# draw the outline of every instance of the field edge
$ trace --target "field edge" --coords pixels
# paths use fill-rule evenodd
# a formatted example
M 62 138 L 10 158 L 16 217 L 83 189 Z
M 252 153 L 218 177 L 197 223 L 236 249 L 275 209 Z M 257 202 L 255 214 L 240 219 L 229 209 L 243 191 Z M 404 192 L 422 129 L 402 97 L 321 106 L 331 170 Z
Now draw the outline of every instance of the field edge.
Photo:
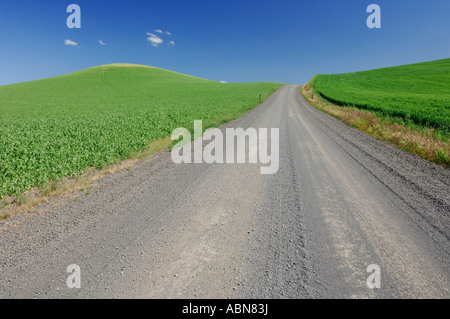
M 342 121 L 348 125 L 386 142 L 394 145 L 410 153 L 421 157 L 427 160 L 444 167 L 450 167 L 450 144 L 448 140 L 440 139 L 433 128 L 425 127 L 410 127 L 397 122 L 395 118 L 382 116 L 378 113 L 373 111 L 363 110 L 356 107 L 344 106 L 337 105 L 331 102 L 316 92 L 313 85 L 314 78 L 309 82 L 301 87 L 301 93 L 308 103 L 317 109 L 326 113 Z
M 47 202 L 53 198 L 63 196 L 70 197 L 69 200 L 73 200 L 82 194 L 89 195 L 93 187 L 93 182 L 105 176 L 112 174 L 121 170 L 130 170 L 131 167 L 151 158 L 157 154 L 164 151 L 170 150 L 176 141 L 172 141 L 170 136 L 150 142 L 141 152 L 134 152 L 124 159 L 118 159 L 116 162 L 101 169 L 90 167 L 77 177 L 66 177 L 56 180 L 52 180 L 41 187 L 35 187 L 18 195 L 8 195 L 0 198 L 0 225 L 4 224 L 5 222 L 19 214 L 29 211 L 38 206 Z M 249 105 L 249 109 L 244 112 L 238 111 L 214 119 L 204 124 L 203 131 L 209 128 L 216 127 L 226 124 L 239 118 L 258 107 L 262 104 L 280 88 L 283 84 L 278 84 L 270 91 L 262 95 L 259 103 L 254 105 Z M 0 227 L 0 230 L 5 227 Z

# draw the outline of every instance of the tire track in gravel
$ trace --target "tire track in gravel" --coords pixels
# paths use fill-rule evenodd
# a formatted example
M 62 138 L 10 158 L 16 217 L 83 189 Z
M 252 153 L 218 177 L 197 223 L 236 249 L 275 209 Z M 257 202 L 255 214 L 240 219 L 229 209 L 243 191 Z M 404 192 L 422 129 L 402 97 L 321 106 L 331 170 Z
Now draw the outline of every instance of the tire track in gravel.
M 42 213 L 25 213 L 0 224 L 0 298 L 449 298 L 449 288 L 449 171 L 405 152 L 354 129 L 308 105 L 300 94 L 299 86 L 283 86 L 261 105 L 237 120 L 220 128 L 280 128 L 280 171 L 274 175 L 260 175 L 260 164 L 225 165 L 187 164 L 175 165 L 167 151 L 138 163 L 129 171 L 120 171 L 99 180 L 91 195 L 79 194 L 77 202 L 56 198 L 34 210 Z M 79 264 L 82 272 L 82 289 L 73 291 L 66 287 L 67 265 Z M 366 287 L 367 267 L 378 263 L 382 272 L 382 289 L 371 290 Z

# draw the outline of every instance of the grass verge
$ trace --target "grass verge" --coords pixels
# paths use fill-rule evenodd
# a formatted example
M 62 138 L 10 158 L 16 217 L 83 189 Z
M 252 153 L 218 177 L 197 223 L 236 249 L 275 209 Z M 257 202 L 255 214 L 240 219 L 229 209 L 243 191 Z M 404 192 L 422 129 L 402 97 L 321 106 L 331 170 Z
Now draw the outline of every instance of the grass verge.
M 372 111 L 362 110 L 355 107 L 348 107 L 335 105 L 315 92 L 314 88 L 310 82 L 302 87 L 302 94 L 309 103 L 318 109 L 335 117 L 341 120 L 348 125 L 365 132 L 379 139 L 395 145 L 404 150 L 445 167 L 450 167 L 450 144 L 448 138 L 433 128 L 412 124 L 403 124 L 404 120 L 386 116 Z
M 109 166 L 102 169 L 91 168 L 86 172 L 76 177 L 73 177 L 50 181 L 45 186 L 38 188 L 36 187 L 26 192 L 13 196 L 7 196 L 0 200 L 0 222 L 17 215 L 21 212 L 29 210 L 48 201 L 52 198 L 67 194 L 71 200 L 75 200 L 80 194 L 90 195 L 94 186 L 93 183 L 97 180 L 102 177 L 116 172 L 122 170 L 130 171 L 131 167 L 138 162 L 150 157 L 169 148 L 172 144 L 170 137 L 158 140 L 149 144 L 143 151 L 132 153 L 128 159 Z
M 68 196 L 70 201 L 76 201 L 81 194 L 90 195 L 93 188 L 93 183 L 101 177 L 114 173 L 121 170 L 130 171 L 132 166 L 141 161 L 151 157 L 160 152 L 170 149 L 178 141 L 172 141 L 170 137 L 166 137 L 152 142 L 143 150 L 139 152 L 134 152 L 129 155 L 127 159 L 100 169 L 92 167 L 84 173 L 74 177 L 69 177 L 57 180 L 51 180 L 42 187 L 36 187 L 26 192 L 14 196 L 12 195 L 0 199 L 0 222 L 15 216 L 21 212 L 28 211 L 37 206 L 47 202 L 52 198 L 64 195 Z M 212 119 L 205 122 L 203 129 L 220 126 L 238 118 L 259 105 L 272 95 L 281 85 L 281 84 L 272 90 L 261 95 L 260 101 L 249 106 L 249 110 L 237 110 Z

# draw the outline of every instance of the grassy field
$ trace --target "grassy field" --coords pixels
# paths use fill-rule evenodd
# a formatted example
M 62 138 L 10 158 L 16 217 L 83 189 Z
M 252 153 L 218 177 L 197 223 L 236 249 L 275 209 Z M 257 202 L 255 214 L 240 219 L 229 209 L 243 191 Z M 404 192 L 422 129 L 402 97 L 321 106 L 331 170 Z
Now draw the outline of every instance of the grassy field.
M 101 66 L 58 77 L 0 87 L 0 197 L 17 194 L 36 186 L 42 186 L 50 181 L 79 174 L 91 167 L 101 168 L 127 158 L 132 153 L 141 151 L 150 143 L 169 136 L 176 127 L 193 128 L 193 120 L 204 120 L 204 127 L 217 126 L 234 119 L 256 106 L 278 88 L 280 84 L 266 83 L 223 84 L 152 67 L 123 64 Z
M 397 117 L 399 119 L 403 119 L 405 124 L 409 122 L 429 127 L 433 127 L 444 135 L 448 136 L 450 121 L 450 59 L 436 61 L 353 73 L 329 75 L 317 75 L 311 82 L 315 92 L 334 104 L 345 106 L 354 106 L 359 108 L 378 112 L 385 116 Z

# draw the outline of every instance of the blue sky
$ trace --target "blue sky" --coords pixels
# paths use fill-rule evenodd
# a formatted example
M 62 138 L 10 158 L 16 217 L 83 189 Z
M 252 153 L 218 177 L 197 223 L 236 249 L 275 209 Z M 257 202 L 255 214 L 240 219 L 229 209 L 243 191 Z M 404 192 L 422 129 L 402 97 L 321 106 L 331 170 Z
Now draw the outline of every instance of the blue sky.
M 450 57 L 450 1 L 446 0 L 314 0 L 225 0 L 192 1 L 152 0 L 104 1 L 100 0 L 5 0 L 0 2 L 0 85 L 56 76 L 103 64 L 124 62 L 150 65 L 213 80 L 233 82 L 272 81 L 297 84 L 306 83 L 314 74 L 347 72 L 441 59 Z M 380 5 L 382 12 L 382 29 L 368 29 L 366 7 L 372 3 Z M 66 7 L 73 2 L 81 7 L 81 29 L 68 29 Z M 151 44 L 149 32 L 165 41 L 157 46 Z M 64 45 L 65 40 L 76 42 L 77 46 Z M 163 34 L 154 30 L 163 30 Z M 99 40 L 107 44 L 101 45 Z

